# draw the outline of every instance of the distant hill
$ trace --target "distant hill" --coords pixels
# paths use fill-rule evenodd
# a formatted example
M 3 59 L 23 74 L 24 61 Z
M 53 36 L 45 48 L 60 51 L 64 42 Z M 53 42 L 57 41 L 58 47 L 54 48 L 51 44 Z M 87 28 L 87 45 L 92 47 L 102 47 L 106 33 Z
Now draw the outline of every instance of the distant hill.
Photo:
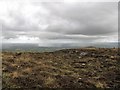
M 88 45 L 82 46 L 83 45 L 79 46 L 76 46 L 66 45 L 59 47 L 61 46 L 51 47 L 43 47 L 45 46 L 41 47 L 36 44 L 24 44 L 26 43 L 19 44 L 17 43 L 13 44 L 5 43 L 7 44 L 2 44 L 2 51 L 33 51 L 44 52 L 48 51 L 46 52 L 60 50 L 60 49 L 75 48 L 80 48 L 84 47 L 93 48 L 95 47 L 100 48 L 109 48 L 118 47 L 118 43 L 100 43 Z

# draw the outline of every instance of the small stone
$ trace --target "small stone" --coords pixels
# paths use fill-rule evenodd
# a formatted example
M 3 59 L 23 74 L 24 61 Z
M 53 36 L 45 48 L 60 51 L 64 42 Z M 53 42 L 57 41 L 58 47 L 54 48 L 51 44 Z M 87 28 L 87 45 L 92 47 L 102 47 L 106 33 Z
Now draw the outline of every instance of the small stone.
M 80 59 L 82 57 L 77 57 Z
M 86 63 L 81 64 L 84 66 L 85 64 Z
M 114 59 L 114 56 L 109 57 L 112 59 Z
M 77 53 L 79 51 L 76 50 L 75 52 Z
M 80 80 L 83 78 L 78 78 Z
M 80 55 L 80 56 L 84 56 L 88 54 L 86 52 L 82 52 Z

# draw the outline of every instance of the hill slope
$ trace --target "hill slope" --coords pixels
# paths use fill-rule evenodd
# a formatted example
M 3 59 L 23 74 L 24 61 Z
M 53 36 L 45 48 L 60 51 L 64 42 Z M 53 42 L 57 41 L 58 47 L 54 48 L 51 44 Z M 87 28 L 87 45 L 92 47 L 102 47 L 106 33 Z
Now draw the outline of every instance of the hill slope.
M 45 87 L 52 88 L 94 88 L 92 87 L 99 88 L 109 88 L 113 87 L 120 88 L 120 63 L 118 60 L 120 56 L 118 54 L 118 49 L 112 48 L 114 49 L 100 48 L 81 48 L 79 49 L 71 49 L 61 50 L 53 52 L 46 52 L 42 53 L 34 52 L 2 52 L 3 78 L 3 88 L 30 88 L 34 87 L 47 88 Z

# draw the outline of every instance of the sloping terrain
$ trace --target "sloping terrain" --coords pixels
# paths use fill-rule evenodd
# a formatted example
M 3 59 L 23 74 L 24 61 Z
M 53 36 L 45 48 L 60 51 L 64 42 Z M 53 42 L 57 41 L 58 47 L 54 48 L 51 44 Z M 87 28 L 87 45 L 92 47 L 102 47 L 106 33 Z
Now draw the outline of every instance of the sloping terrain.
M 3 83 L 3 88 L 30 88 L 34 87 L 43 88 L 49 87 L 47 88 L 120 88 L 120 63 L 119 58 L 118 49 L 114 48 L 109 49 L 107 48 L 81 48 L 79 49 L 71 49 L 61 50 L 53 52 L 46 52 L 42 53 L 36 52 L 2 52 L 2 57 Z

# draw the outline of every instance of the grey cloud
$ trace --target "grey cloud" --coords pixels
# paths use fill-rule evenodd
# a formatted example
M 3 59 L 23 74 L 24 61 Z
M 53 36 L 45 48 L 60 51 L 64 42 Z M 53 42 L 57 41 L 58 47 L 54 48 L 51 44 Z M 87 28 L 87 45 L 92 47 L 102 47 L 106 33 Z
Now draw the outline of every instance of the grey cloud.
M 117 33 L 117 28 L 112 28 L 115 26 L 117 27 L 117 3 L 85 3 L 83 4 L 85 5 L 81 5 L 84 3 L 80 3 L 76 4 L 72 6 L 62 3 L 63 4 L 59 3 L 61 4 L 47 4 L 48 8 L 50 8 L 51 12 L 52 13 L 57 16 L 63 18 L 63 20 L 66 20 L 70 23 L 66 23 L 66 25 L 63 21 L 64 25 L 52 26 L 54 27 L 58 27 L 56 28 L 48 28 L 48 30 L 54 31 L 58 32 L 59 30 L 60 29 L 60 32 L 63 33 L 77 34 L 94 35 L 98 34 L 99 35 L 104 34 L 111 33 L 116 31 Z M 71 25 L 71 23 L 75 23 L 76 24 L 76 28 Z M 68 30 L 66 29 L 71 28 Z M 60 28 L 58 28 L 59 26 Z
M 112 35 L 117 32 L 118 32 L 117 27 L 117 18 L 118 20 L 117 11 L 117 3 L 112 3 L 108 2 L 100 3 L 62 3 L 64 2 L 56 3 L 52 2 L 48 3 L 34 3 L 32 2 L 29 4 L 33 6 L 31 11 L 30 14 L 28 12 L 28 16 L 29 16 L 31 16 L 26 18 L 25 14 L 21 12 L 25 10 L 23 9 L 25 8 L 19 7 L 17 11 L 8 10 L 7 16 L 12 19 L 13 22 L 7 24 L 5 20 L 0 20 L 0 21 L 2 24 L 3 35 L 4 39 L 17 38 L 18 36 L 37 37 L 42 41 L 39 41 L 46 44 L 48 41 L 48 44 L 53 45 L 57 45 L 61 43 L 61 45 L 66 45 L 71 44 L 71 46 L 73 41 L 73 44 L 85 43 L 93 42 L 97 40 L 106 38 L 108 36 Z M 26 7 L 26 4 L 22 4 L 19 6 L 22 6 Z M 33 11 L 37 9 L 36 8 L 40 9 L 35 12 Z

